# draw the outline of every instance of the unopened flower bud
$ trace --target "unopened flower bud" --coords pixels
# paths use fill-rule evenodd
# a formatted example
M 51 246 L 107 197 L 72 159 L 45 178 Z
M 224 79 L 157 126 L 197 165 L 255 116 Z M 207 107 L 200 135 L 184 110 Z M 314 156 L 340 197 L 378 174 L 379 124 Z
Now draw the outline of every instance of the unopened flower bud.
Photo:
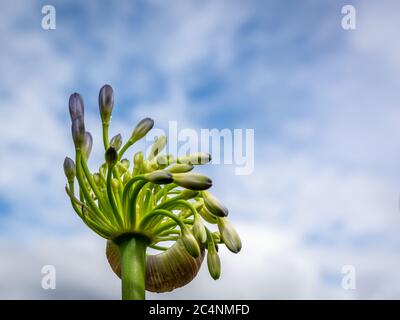
M 75 164 L 73 160 L 68 157 L 66 157 L 63 164 L 65 176 L 67 177 L 68 182 L 70 182 L 74 180 L 76 172 Z
M 211 187 L 212 183 L 211 179 L 203 175 L 194 173 L 176 173 L 178 174 L 173 174 L 173 178 L 175 183 L 180 186 L 188 189 L 195 190 L 205 190 Z
M 134 158 L 134 167 L 136 168 L 140 168 L 142 166 L 143 162 L 143 154 L 140 150 L 139 152 L 135 153 Z
M 84 118 L 84 105 L 82 97 L 77 93 L 75 93 L 71 95 L 69 99 L 69 111 L 71 119 L 71 121 L 73 121 L 77 118 Z
M 118 159 L 118 155 L 117 150 L 113 147 L 109 147 L 106 152 L 105 155 L 105 159 L 108 166 L 109 167 L 111 168 L 112 167 L 115 165 Z
M 117 151 L 121 148 L 122 144 L 122 138 L 121 134 L 119 134 L 115 135 L 115 136 L 111 138 L 110 142 L 110 146 L 114 147 Z
M 202 194 L 204 201 L 205 205 L 209 211 L 213 214 L 218 217 L 226 217 L 228 214 L 228 209 L 213 195 L 208 191 L 203 191 Z
M 98 103 L 99 101 L 99 109 L 101 117 L 103 123 L 109 123 L 110 121 L 111 116 L 114 104 L 114 96 L 112 87 L 109 85 L 105 85 L 100 89 Z
M 85 137 L 84 142 L 82 146 L 82 152 L 86 160 L 89 158 L 92 148 L 93 140 L 92 136 L 89 132 L 85 132 Z
M 196 239 L 189 229 L 186 227 L 182 229 L 181 238 L 185 247 L 188 252 L 192 257 L 197 258 L 200 254 L 200 249 Z
M 221 264 L 219 256 L 215 249 L 213 250 L 209 250 L 211 249 L 207 250 L 207 264 L 209 272 L 209 273 L 214 280 L 215 280 L 219 279 L 221 271 Z
M 167 138 L 164 136 L 160 136 L 158 137 L 157 137 L 153 144 L 151 148 L 150 153 L 148 157 L 148 160 L 151 160 L 159 154 L 165 147 L 167 143 Z
M 94 173 L 93 175 L 93 179 L 97 186 L 99 187 L 103 184 L 102 183 L 101 177 L 99 173 Z
M 190 163 L 194 165 L 198 165 L 205 164 L 211 161 L 211 155 L 207 153 L 201 152 L 197 152 L 199 153 L 194 153 L 186 156 L 180 157 L 177 159 L 177 163 Z
M 160 184 L 167 184 L 173 182 L 173 180 L 172 176 L 169 172 L 162 170 L 156 170 L 158 171 L 153 171 L 149 173 L 144 174 L 144 178 L 149 181 L 153 183 Z
M 209 222 L 207 223 L 216 224 L 217 222 L 217 218 L 213 214 L 212 215 L 204 205 L 200 210 L 198 210 L 199 213 L 205 221 Z
M 119 180 L 117 178 L 113 178 L 111 182 L 112 183 L 112 187 L 114 190 L 118 190 L 118 189 L 120 185 Z
M 234 228 L 230 223 L 227 218 L 218 218 L 218 223 L 217 221 L 219 231 L 220 231 L 222 241 L 224 242 L 227 248 L 231 251 L 235 253 L 237 253 L 241 250 L 242 244 L 240 238 L 238 234 Z
M 152 129 L 154 125 L 154 121 L 150 118 L 145 118 L 138 123 L 134 130 L 130 139 L 131 143 L 135 143 L 137 141 L 141 139 Z
M 123 177 L 123 184 L 129 183 L 128 182 L 132 177 L 131 173 L 130 172 L 126 172 Z
M 121 163 L 123 167 L 127 170 L 129 169 L 130 163 L 128 159 L 125 158 L 121 160 Z
M 185 189 L 181 191 L 180 196 L 182 199 L 187 200 L 193 198 L 197 196 L 199 192 L 195 190 L 187 189 Z
M 205 243 L 207 239 L 207 235 L 205 227 L 198 215 L 195 215 L 194 220 L 193 226 L 192 230 L 195 237 L 200 243 Z
M 176 164 L 172 166 L 168 169 L 169 172 L 174 173 L 183 173 L 191 171 L 194 167 L 192 164 L 188 163 L 184 163 L 182 164 Z
M 81 148 L 85 140 L 85 127 L 83 118 L 80 117 L 73 119 L 71 128 L 73 140 L 74 142 L 75 148 Z

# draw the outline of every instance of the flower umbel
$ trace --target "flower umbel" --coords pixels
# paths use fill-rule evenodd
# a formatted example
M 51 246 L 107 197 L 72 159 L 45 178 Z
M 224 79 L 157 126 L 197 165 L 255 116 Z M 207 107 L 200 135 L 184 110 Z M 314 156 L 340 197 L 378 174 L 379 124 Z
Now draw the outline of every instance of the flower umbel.
M 69 99 L 69 108 L 72 124 L 72 135 L 75 147 L 75 162 L 67 157 L 64 162 L 64 170 L 67 180 L 66 190 L 74 210 L 87 226 L 99 235 L 107 240 L 106 254 L 112 269 L 122 280 L 122 299 L 145 299 L 145 289 L 155 292 L 166 292 L 185 285 L 196 276 L 207 251 L 207 265 L 212 278 L 218 279 L 222 270 L 217 248 L 219 244 L 225 244 L 230 251 L 237 253 L 241 248 L 241 242 L 237 233 L 227 219 L 228 209 L 208 190 L 212 185 L 211 179 L 203 175 L 191 172 L 196 165 L 205 164 L 212 160 L 208 153 L 197 153 L 178 158 L 161 153 L 168 142 L 165 136 L 156 139 L 147 158 L 140 151 L 135 153 L 131 161 L 123 156 L 127 150 L 150 131 L 155 123 L 148 117 L 139 122 L 127 142 L 122 146 L 122 137 L 119 133 L 109 141 L 108 130 L 114 105 L 114 93 L 111 86 L 105 84 L 99 92 L 99 108 L 103 129 L 104 161 L 96 172 L 90 173 L 87 163 L 93 144 L 92 135 L 85 130 L 83 98 L 75 92 Z M 157 254 L 147 254 L 148 247 L 161 252 Z M 217 225 L 219 232 L 214 232 L 210 229 L 213 225 Z M 74 187 L 77 181 L 79 191 Z

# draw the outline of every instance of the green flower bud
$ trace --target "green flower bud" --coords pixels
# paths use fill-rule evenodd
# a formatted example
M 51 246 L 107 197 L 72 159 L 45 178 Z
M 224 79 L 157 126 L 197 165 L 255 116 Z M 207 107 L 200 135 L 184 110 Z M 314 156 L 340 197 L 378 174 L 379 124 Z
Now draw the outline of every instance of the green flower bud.
M 226 217 L 228 214 L 228 209 L 214 196 L 208 191 L 203 191 L 202 194 L 204 201 L 205 205 L 209 211 L 213 214 L 218 217 Z
M 182 164 L 176 164 L 170 167 L 168 170 L 171 173 L 185 173 L 190 171 L 195 167 L 191 164 L 189 163 L 186 163 Z
M 149 181 L 153 183 L 160 184 L 167 184 L 172 182 L 173 180 L 172 176 L 169 172 L 161 170 L 156 170 L 158 171 L 153 171 L 149 173 L 144 174 L 144 178 Z
M 209 272 L 209 273 L 214 280 L 215 280 L 219 279 L 221 272 L 221 264 L 219 256 L 215 249 L 214 250 L 210 250 L 210 248 L 207 252 L 207 264 Z
M 168 160 L 168 156 L 166 155 L 158 155 L 157 159 L 156 157 L 156 162 L 158 166 L 158 167 L 163 169 L 168 166 L 169 162 Z
M 228 249 L 234 253 L 238 253 L 241 249 L 242 245 L 240 238 L 238 234 L 231 224 L 229 222 L 227 218 L 218 218 L 217 221 L 218 228 L 220 232 L 222 241 L 223 241 Z
M 217 223 L 217 219 L 213 214 L 212 215 L 204 205 L 198 212 L 200 212 L 199 213 L 205 221 L 209 222 L 207 223 L 215 224 Z
M 211 187 L 212 183 L 211 179 L 203 175 L 194 173 L 179 173 L 175 174 L 172 174 L 174 182 L 178 185 L 185 188 L 193 190 L 205 190 Z
M 159 154 L 165 147 L 167 143 L 167 138 L 164 136 L 161 136 L 157 137 L 152 146 L 150 153 L 148 157 L 148 160 L 151 160 Z
M 220 233 L 216 231 L 217 232 L 213 232 L 213 237 L 215 242 L 218 243 L 221 241 L 221 237 Z
M 82 152 L 85 159 L 86 161 L 89 157 L 92 149 L 93 140 L 92 136 L 89 132 L 85 132 L 85 136 L 83 145 L 82 146 Z
M 194 220 L 193 226 L 192 230 L 195 237 L 200 243 L 205 243 L 207 239 L 207 235 L 205 227 L 198 215 L 195 215 Z
M 126 172 L 123 177 L 123 184 L 125 184 L 132 178 L 132 174 L 131 176 L 130 172 Z
M 136 153 L 135 152 L 134 159 L 134 167 L 136 168 L 140 168 L 143 164 L 143 159 L 144 157 L 142 152 L 140 151 Z
M 211 155 L 207 153 L 201 152 L 197 152 L 199 153 L 194 153 L 186 156 L 180 157 L 177 159 L 177 163 L 190 163 L 194 165 L 198 165 L 205 164 L 211 161 Z
M 74 179 L 76 174 L 76 170 L 74 161 L 68 157 L 66 157 L 63 164 L 65 176 L 67 177 L 68 182 L 72 182 Z
M 101 177 L 99 173 L 94 173 L 93 175 L 93 179 L 98 187 L 101 187 L 102 186 L 102 182 Z
M 98 101 L 99 103 L 99 109 L 101 117 L 103 123 L 109 123 L 110 121 L 111 116 L 114 104 L 114 96 L 112 87 L 109 85 L 105 85 L 100 89 Z
M 74 142 L 75 148 L 81 148 L 85 140 L 85 128 L 84 121 L 82 117 L 78 117 L 78 118 L 73 119 L 71 128 L 73 140 Z
M 120 185 L 119 180 L 117 178 L 113 178 L 111 182 L 112 183 L 112 187 L 114 190 L 118 190 L 118 189 Z
M 122 159 L 121 162 L 122 166 L 127 170 L 129 169 L 130 164 L 129 160 L 125 158 L 126 159 Z
M 197 196 L 199 192 L 194 190 L 186 189 L 185 189 L 181 191 L 180 196 L 182 199 L 187 200 L 193 198 Z
M 137 141 L 141 139 L 152 129 L 154 125 L 154 121 L 150 118 L 145 118 L 138 123 L 134 130 L 130 139 L 131 143 L 135 143 Z
M 109 147 L 106 152 L 105 155 L 105 159 L 107 164 L 109 168 L 113 167 L 116 163 L 118 159 L 118 155 L 117 150 L 113 147 Z
M 119 134 L 115 135 L 115 136 L 111 138 L 110 142 L 110 146 L 114 147 L 117 151 L 121 148 L 122 144 L 122 138 L 121 134 Z
M 200 248 L 194 236 L 191 232 L 187 227 L 186 227 L 182 229 L 181 238 L 184 245 L 186 249 L 191 256 L 195 258 L 199 256 L 200 254 Z

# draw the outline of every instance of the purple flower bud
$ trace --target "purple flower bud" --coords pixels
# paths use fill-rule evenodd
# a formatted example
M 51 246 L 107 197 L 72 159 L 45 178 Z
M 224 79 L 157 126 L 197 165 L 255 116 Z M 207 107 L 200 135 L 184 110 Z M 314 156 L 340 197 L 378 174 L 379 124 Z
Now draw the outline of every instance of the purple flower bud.
M 71 132 L 72 130 L 72 135 L 75 146 L 75 148 L 80 148 L 82 147 L 85 140 L 85 127 L 83 117 L 77 117 L 72 121 Z
M 133 143 L 141 139 L 152 129 L 154 125 L 154 121 L 150 118 L 145 118 L 140 121 L 135 128 L 130 139 Z
M 92 135 L 88 132 L 86 132 L 85 135 L 84 142 L 82 146 L 82 151 L 84 156 L 86 160 L 89 158 L 92 148 L 93 140 Z
M 84 105 L 82 97 L 77 93 L 75 93 L 71 95 L 69 99 L 69 109 L 71 120 L 72 121 L 73 121 L 77 118 L 83 118 L 84 116 Z
M 100 89 L 99 96 L 99 107 L 101 118 L 104 124 L 105 123 L 109 123 L 111 116 L 114 104 L 114 97 L 113 90 L 111 86 L 106 84 Z
M 68 181 L 73 181 L 76 173 L 75 163 L 74 162 L 71 158 L 67 157 L 66 157 L 63 165 L 65 176 L 66 176 Z

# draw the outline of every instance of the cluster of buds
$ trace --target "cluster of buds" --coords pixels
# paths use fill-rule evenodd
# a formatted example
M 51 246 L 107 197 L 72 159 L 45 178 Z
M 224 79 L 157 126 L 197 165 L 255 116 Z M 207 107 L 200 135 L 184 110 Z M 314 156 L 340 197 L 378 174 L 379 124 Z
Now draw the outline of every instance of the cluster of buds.
M 145 285 L 147 290 L 155 292 L 171 291 L 188 283 L 195 277 L 206 255 L 210 276 L 215 279 L 220 278 L 221 266 L 217 245 L 224 244 L 231 252 L 238 253 L 241 248 L 241 240 L 228 219 L 228 209 L 208 190 L 212 185 L 211 179 L 203 175 L 191 172 L 195 166 L 210 163 L 211 157 L 206 153 L 198 153 L 180 157 L 162 153 L 167 143 L 166 137 L 162 136 L 155 140 L 147 157 L 140 151 L 134 154 L 132 161 L 123 157 L 127 149 L 146 136 L 155 124 L 151 118 L 145 118 L 137 124 L 125 145 L 120 134 L 108 139 L 108 129 L 114 104 L 113 88 L 105 84 L 101 89 L 99 95 L 99 107 L 103 128 L 103 142 L 105 150 L 104 162 L 94 174 L 90 172 L 87 164 L 93 144 L 92 135 L 85 130 L 83 100 L 79 94 L 75 93 L 70 96 L 69 107 L 72 124 L 72 135 L 75 148 L 75 161 L 67 157 L 64 162 L 64 170 L 67 180 L 66 191 L 77 214 L 88 227 L 107 240 L 106 254 L 112 268 L 117 275 L 121 276 L 121 262 L 117 241 L 127 235 L 135 235 L 146 239 L 146 246 L 162 252 L 146 255 L 146 264 Z M 217 231 L 212 231 L 211 225 L 217 225 Z M 79 191 L 75 187 L 75 181 L 79 182 Z

